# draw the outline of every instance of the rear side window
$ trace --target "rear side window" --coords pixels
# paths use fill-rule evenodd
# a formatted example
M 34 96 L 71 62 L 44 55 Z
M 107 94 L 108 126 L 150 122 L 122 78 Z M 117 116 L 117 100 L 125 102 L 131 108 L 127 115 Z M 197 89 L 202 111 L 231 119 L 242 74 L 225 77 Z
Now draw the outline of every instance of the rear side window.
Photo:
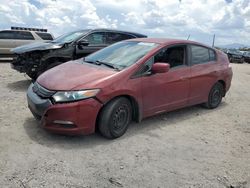
M 216 60 L 216 56 L 214 51 L 210 49 L 205 47 L 192 45 L 191 47 L 192 59 L 192 64 L 199 64 L 206 63 L 211 61 L 215 61 Z
M 53 36 L 52 38 L 51 34 L 47 33 L 36 32 L 37 35 L 44 40 L 53 40 Z
M 216 56 L 214 50 L 209 49 L 210 62 L 211 61 L 215 61 L 216 60 Z
M 14 33 L 10 31 L 1 31 L 0 34 L 0 39 L 14 39 Z
M 89 35 L 85 38 L 90 44 L 91 45 L 105 44 L 105 33 L 103 32 L 96 32 L 98 33 L 93 33 Z
M 15 39 L 20 40 L 34 40 L 34 39 L 33 35 L 29 32 L 23 31 L 15 31 L 13 32 L 15 35 Z
M 124 40 L 130 39 L 135 37 L 133 36 L 128 34 L 118 33 L 112 32 L 108 32 L 107 35 L 107 43 L 110 44 Z

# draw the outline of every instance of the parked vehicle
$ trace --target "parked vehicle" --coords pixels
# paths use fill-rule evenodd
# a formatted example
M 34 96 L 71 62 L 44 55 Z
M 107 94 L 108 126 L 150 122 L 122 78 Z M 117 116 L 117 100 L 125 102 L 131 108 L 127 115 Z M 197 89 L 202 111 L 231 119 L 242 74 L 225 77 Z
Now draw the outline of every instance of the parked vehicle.
M 236 50 L 231 50 L 233 49 L 227 51 L 227 53 L 228 57 L 230 62 L 232 63 L 236 62 L 234 63 L 243 63 L 244 61 L 243 55 L 240 51 Z
M 11 49 L 22 45 L 38 42 L 43 41 L 49 41 L 54 39 L 53 35 L 52 34 L 47 32 L 47 29 L 30 28 L 18 27 L 11 27 L 11 30 L 4 30 L 0 31 L 0 59 L 1 61 L 8 60 L 12 60 L 14 56 L 14 55 L 11 51 Z
M 247 51 L 243 53 L 244 62 L 250 63 L 250 51 Z
M 49 69 L 65 62 L 83 57 L 87 55 L 103 48 L 109 45 L 119 41 L 134 38 L 142 38 L 148 36 L 137 33 L 106 29 L 95 29 L 91 30 L 85 30 L 75 31 L 61 36 L 51 42 L 27 45 L 16 48 L 12 50 L 18 57 L 12 62 L 12 68 L 20 72 L 26 73 L 29 77 L 35 80 L 40 74 Z
M 144 118 L 161 113 L 197 104 L 202 104 L 210 109 L 216 108 L 220 104 L 222 99 L 230 88 L 232 76 L 232 70 L 229 64 L 228 57 L 223 52 L 203 45 L 199 43 L 184 40 L 156 39 L 145 38 L 143 39 L 135 39 L 119 42 L 92 54 L 84 58 L 66 63 L 47 71 L 40 76 L 35 83 L 30 85 L 27 94 L 29 108 L 36 118 L 41 119 L 44 128 L 50 131 L 63 134 L 89 134 L 99 130 L 104 137 L 111 138 L 116 138 L 122 136 L 126 131 L 131 120 L 139 122 Z

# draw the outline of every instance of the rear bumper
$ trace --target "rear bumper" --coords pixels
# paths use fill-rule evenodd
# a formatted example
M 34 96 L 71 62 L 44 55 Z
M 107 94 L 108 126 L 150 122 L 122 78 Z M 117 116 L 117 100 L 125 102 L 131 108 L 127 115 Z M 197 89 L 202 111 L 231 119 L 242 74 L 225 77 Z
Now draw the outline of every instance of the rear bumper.
M 231 86 L 231 83 L 233 75 L 232 67 L 229 67 L 227 71 L 225 72 L 227 72 L 226 75 L 225 79 L 226 85 L 225 90 L 225 94 L 228 92 Z
M 42 99 L 33 92 L 32 87 L 32 83 L 28 90 L 27 96 L 28 104 L 29 108 L 36 118 L 41 119 L 42 127 L 51 132 L 68 135 L 77 135 L 81 134 L 85 135 L 90 134 L 95 132 L 96 121 L 98 113 L 102 106 L 98 101 L 92 98 L 76 102 L 59 104 L 52 104 L 50 99 Z

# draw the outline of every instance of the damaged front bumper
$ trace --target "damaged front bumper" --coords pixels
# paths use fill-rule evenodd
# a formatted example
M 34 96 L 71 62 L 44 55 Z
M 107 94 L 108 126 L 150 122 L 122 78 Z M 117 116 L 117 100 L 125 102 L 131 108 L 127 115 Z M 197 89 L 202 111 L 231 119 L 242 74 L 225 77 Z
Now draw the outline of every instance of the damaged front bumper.
M 38 66 L 38 64 L 32 60 L 31 59 L 27 59 L 26 61 L 26 59 L 19 56 L 16 56 L 18 57 L 13 58 L 13 60 L 10 65 L 11 65 L 11 68 L 21 73 L 33 72 L 37 72 Z

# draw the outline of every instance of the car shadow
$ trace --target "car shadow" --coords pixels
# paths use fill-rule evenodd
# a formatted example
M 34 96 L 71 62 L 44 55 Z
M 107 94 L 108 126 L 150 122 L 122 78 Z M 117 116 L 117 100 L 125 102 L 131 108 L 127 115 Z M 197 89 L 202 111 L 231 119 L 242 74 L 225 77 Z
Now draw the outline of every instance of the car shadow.
M 149 131 L 155 129 L 160 129 L 163 127 L 169 126 L 173 126 L 177 123 L 180 123 L 189 119 L 194 118 L 197 116 L 201 116 L 206 114 L 218 112 L 224 108 L 228 105 L 227 103 L 223 101 L 216 109 L 209 109 L 205 108 L 200 105 L 197 105 L 180 109 L 173 111 L 164 113 L 144 119 L 141 123 L 137 124 L 134 125 L 136 126 L 130 126 L 126 134 L 127 137 L 134 136 L 138 134 L 144 134 L 152 136 L 156 136 Z M 185 124 L 181 124 L 181 126 L 185 126 Z
M 34 141 L 41 145 L 49 147 L 57 147 L 66 149 L 79 148 L 79 149 L 86 148 L 92 148 L 99 145 L 104 145 L 108 144 L 112 142 L 121 140 L 136 136 L 139 134 L 147 134 L 151 136 L 155 136 L 149 131 L 155 129 L 160 129 L 167 126 L 173 126 L 176 122 L 180 123 L 182 121 L 201 115 L 216 112 L 214 111 L 219 111 L 224 108 L 228 105 L 226 102 L 222 102 L 218 108 L 211 110 L 203 108 L 199 105 L 185 108 L 178 110 L 158 115 L 148 118 L 144 119 L 141 123 L 136 123 L 132 122 L 126 134 L 119 138 L 114 140 L 110 140 L 103 137 L 98 133 L 86 136 L 69 136 L 54 134 L 49 132 L 45 130 L 40 126 L 39 122 L 32 117 L 27 118 L 23 126 L 29 137 Z M 164 121 L 164 123 L 161 122 Z
M 23 125 L 24 128 L 27 134 L 30 138 L 32 140 L 41 145 L 43 145 L 49 147 L 63 148 L 67 150 L 67 149 L 78 148 L 92 148 L 95 146 L 107 144 L 113 141 L 104 138 L 98 134 L 94 134 L 86 136 L 68 136 L 57 134 L 51 133 L 42 128 L 39 122 L 35 118 L 31 117 L 26 119 Z
M 31 83 L 32 81 L 28 79 L 26 80 L 22 80 L 10 83 L 8 83 L 7 87 L 12 90 L 15 91 L 26 91 Z

